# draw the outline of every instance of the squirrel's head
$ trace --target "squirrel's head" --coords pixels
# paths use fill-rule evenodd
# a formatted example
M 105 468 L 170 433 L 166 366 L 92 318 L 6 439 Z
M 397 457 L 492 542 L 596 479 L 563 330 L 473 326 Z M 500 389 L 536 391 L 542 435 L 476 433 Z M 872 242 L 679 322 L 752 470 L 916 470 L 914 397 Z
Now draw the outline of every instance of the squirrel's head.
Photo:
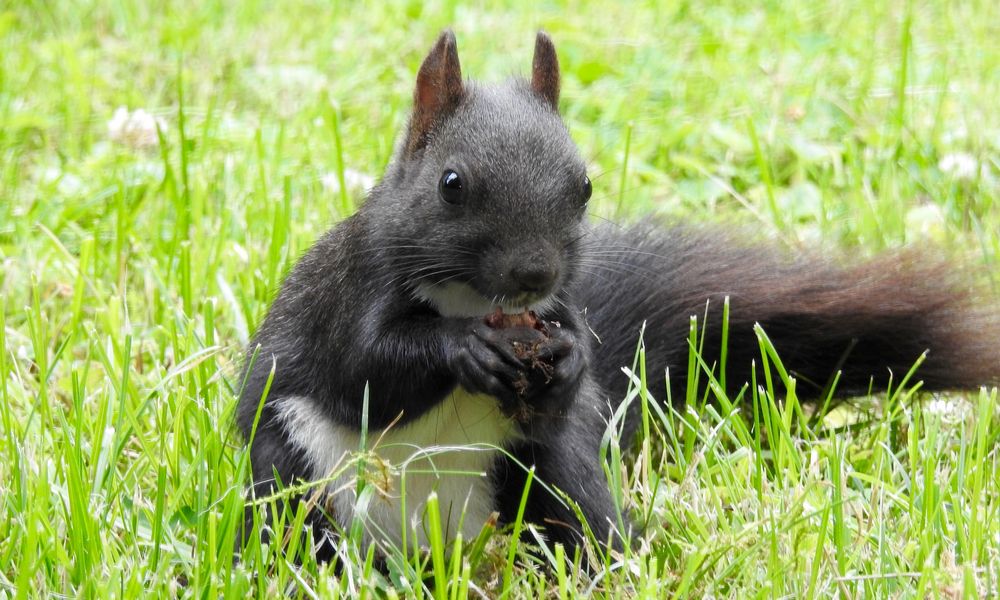
M 412 291 L 447 316 L 484 316 L 498 306 L 514 313 L 529 307 L 542 312 L 552 304 L 573 275 L 591 188 L 585 166 L 558 113 L 559 66 L 552 40 L 543 31 L 537 35 L 530 81 L 517 79 L 489 87 L 463 81 L 454 36 L 448 30 L 441 35 L 420 68 L 415 89 L 413 113 L 392 165 L 370 200 L 381 214 L 377 222 L 386 245 L 398 249 L 391 257 Z

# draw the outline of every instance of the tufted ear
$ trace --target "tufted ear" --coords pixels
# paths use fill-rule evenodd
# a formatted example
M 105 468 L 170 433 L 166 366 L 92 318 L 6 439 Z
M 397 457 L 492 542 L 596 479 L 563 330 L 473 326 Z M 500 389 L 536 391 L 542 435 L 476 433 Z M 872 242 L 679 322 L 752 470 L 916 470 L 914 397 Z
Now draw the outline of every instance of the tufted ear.
M 441 119 L 451 113 L 459 104 L 464 94 L 461 72 L 454 33 L 450 30 L 445 30 L 441 34 L 434 46 L 423 62 L 418 73 L 414 97 L 414 107 L 410 121 L 406 148 L 408 152 L 413 152 L 425 146 L 430 132 Z
M 558 103 L 560 87 L 560 79 L 558 59 L 554 45 L 550 37 L 543 31 L 539 31 L 536 38 L 533 60 L 531 85 L 534 92 L 543 98 L 553 109 L 558 110 Z

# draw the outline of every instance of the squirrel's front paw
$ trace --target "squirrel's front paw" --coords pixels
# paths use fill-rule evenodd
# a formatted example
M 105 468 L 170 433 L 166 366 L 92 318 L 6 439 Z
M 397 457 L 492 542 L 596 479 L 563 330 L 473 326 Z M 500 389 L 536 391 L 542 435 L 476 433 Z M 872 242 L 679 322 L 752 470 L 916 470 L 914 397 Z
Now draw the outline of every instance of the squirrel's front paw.
M 534 404 L 556 402 L 561 406 L 573 400 L 580 385 L 589 361 L 584 344 L 580 342 L 572 331 L 562 328 L 552 327 L 549 334 L 535 349 L 537 361 L 548 366 L 543 372 L 544 377 L 540 382 L 537 375 L 533 377 L 535 385 L 526 399 Z
M 448 344 L 449 367 L 462 387 L 474 393 L 484 393 L 497 398 L 506 406 L 518 401 L 519 389 L 518 382 L 523 381 L 528 368 L 517 355 L 515 349 L 517 344 L 538 344 L 545 338 L 541 332 L 524 328 L 508 329 L 492 329 L 478 319 L 460 319 L 452 323 Z

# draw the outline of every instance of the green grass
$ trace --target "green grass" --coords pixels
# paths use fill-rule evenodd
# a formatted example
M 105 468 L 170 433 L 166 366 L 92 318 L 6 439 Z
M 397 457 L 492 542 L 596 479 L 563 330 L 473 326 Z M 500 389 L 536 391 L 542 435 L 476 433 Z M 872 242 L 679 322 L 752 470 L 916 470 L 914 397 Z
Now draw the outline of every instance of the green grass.
M 256 547 L 235 564 L 233 539 L 243 511 L 247 457 L 231 425 L 239 355 L 289 265 L 319 234 L 363 200 L 353 174 L 379 175 L 406 118 L 415 70 L 440 28 L 455 28 L 465 73 L 487 81 L 527 72 L 535 28 L 545 27 L 556 40 L 564 72 L 562 109 L 592 171 L 595 218 L 728 221 L 760 229 L 792 246 L 844 247 L 857 256 L 930 239 L 970 263 L 1000 266 L 1000 4 L 992 1 L 631 3 L 627 5 L 516 2 L 503 10 L 438 3 L 205 2 L 143 3 L 29 1 L 0 3 L 0 568 L 0 597 L 137 595 L 241 598 L 247 595 L 473 597 L 599 596 L 684 597 L 974 597 L 1000 594 L 1000 410 L 995 390 L 934 399 L 919 393 L 919 373 L 891 393 L 814 417 L 812 409 L 767 391 L 782 372 L 763 337 L 761 384 L 728 399 L 719 385 L 658 412 L 662 374 L 639 371 L 635 402 L 648 402 L 639 449 L 608 469 L 619 500 L 648 527 L 639 549 L 624 556 L 580 558 L 608 567 L 596 578 L 562 562 L 563 548 L 545 548 L 544 569 L 503 531 L 399 556 L 385 576 L 356 548 L 341 577 L 307 559 L 300 568 L 272 547 Z M 112 140 L 108 126 L 118 106 L 146 110 L 162 120 L 144 144 Z

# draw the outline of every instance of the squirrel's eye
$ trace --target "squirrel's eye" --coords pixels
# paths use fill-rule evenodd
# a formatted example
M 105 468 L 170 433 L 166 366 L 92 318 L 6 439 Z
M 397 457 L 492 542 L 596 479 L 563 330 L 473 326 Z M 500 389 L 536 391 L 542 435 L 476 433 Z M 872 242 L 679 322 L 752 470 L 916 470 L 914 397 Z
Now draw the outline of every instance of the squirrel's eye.
M 588 201 L 591 197 L 592 193 L 592 185 L 589 177 L 585 176 L 583 183 L 583 199 L 584 203 Z
M 443 201 L 450 204 L 458 204 L 462 201 L 463 191 L 463 184 L 459 175 L 454 170 L 448 169 L 444 171 L 439 182 L 439 193 Z

